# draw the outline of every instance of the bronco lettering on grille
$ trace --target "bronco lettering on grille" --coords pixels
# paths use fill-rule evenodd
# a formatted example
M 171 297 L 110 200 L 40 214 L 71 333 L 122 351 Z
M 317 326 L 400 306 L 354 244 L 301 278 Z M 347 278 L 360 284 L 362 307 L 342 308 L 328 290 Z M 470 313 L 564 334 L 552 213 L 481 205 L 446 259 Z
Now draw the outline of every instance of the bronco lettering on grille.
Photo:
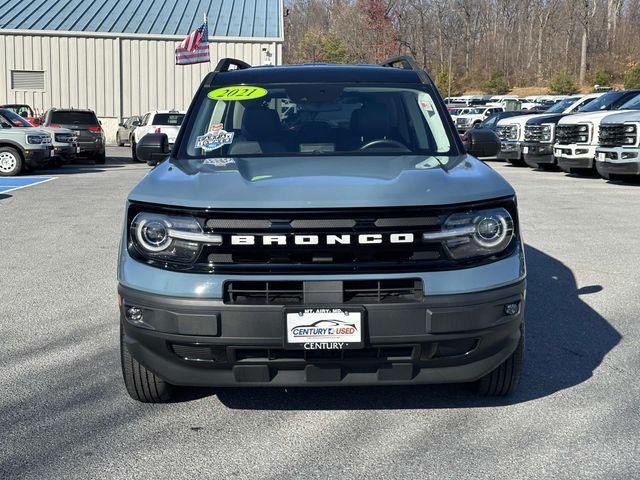
M 344 234 L 316 235 L 231 235 L 231 245 L 253 245 L 282 246 L 290 244 L 301 246 L 334 245 L 349 245 L 353 243 L 366 245 L 367 244 L 373 245 L 386 243 L 395 244 L 406 244 L 414 242 L 414 233 L 394 233 L 389 235 L 377 234 L 360 234 L 356 235 Z

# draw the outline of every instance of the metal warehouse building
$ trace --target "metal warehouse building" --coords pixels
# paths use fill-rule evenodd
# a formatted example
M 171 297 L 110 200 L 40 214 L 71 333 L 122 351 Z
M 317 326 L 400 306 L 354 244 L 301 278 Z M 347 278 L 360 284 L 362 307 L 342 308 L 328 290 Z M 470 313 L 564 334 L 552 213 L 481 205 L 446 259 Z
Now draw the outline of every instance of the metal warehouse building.
M 156 109 L 186 109 L 198 85 L 206 73 L 214 68 L 218 58 L 235 57 L 256 65 L 281 63 L 283 35 L 283 0 L 5 0 L 0 8 L 0 103 L 25 103 L 40 111 L 53 107 L 93 108 L 101 120 L 109 139 L 113 140 L 118 123 L 122 118 Z M 187 35 L 202 24 L 204 13 L 208 16 L 211 63 L 183 66 L 175 65 L 174 49 Z

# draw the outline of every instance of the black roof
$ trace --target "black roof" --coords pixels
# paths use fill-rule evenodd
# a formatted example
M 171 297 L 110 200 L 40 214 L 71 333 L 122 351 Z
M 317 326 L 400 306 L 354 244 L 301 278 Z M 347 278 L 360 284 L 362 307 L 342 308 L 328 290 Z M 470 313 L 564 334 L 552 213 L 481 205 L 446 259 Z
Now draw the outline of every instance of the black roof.
M 216 73 L 213 83 L 217 85 L 275 83 L 320 83 L 324 82 L 339 83 L 355 83 L 359 82 L 374 83 L 401 83 L 414 84 L 422 82 L 417 72 L 413 70 L 372 65 L 347 65 L 325 64 L 301 64 L 303 65 L 269 66 L 253 67 Z

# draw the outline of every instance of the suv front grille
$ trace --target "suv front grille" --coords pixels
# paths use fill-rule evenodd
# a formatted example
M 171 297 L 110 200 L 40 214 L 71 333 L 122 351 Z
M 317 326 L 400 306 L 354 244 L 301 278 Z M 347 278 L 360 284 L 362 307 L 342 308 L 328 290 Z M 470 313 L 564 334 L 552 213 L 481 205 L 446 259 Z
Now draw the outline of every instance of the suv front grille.
M 331 291 L 323 290 L 324 294 L 332 295 L 336 303 L 345 304 L 400 303 L 414 303 L 423 301 L 423 282 L 419 279 L 385 279 L 381 280 L 365 280 L 337 282 L 326 282 L 336 287 Z M 312 283 L 316 284 L 320 282 L 286 281 L 230 281 L 225 284 L 224 293 L 224 304 L 247 305 L 293 305 L 310 303 L 307 298 L 311 295 L 318 295 L 311 288 Z
M 179 215 L 194 215 L 206 233 L 221 236 L 221 244 L 204 245 L 195 263 L 187 265 L 155 261 L 141 257 L 133 246 L 128 250 L 135 258 L 160 268 L 197 273 L 232 274 L 334 274 L 418 272 L 462 268 L 491 262 L 511 254 L 517 242 L 496 257 L 456 260 L 448 256 L 440 240 L 423 241 L 423 233 L 439 231 L 447 217 L 452 213 L 476 209 L 505 207 L 516 220 L 517 212 L 512 198 L 467 204 L 437 207 L 400 207 L 312 210 L 212 210 L 181 209 L 134 203 L 129 209 L 128 218 L 129 225 L 139 211 L 149 211 Z M 283 292 L 269 290 L 269 304 L 278 297 L 296 295 L 288 285 Z
M 630 124 L 609 124 L 600 126 L 599 145 L 605 147 L 613 147 L 632 146 L 636 144 L 637 140 L 637 126 Z

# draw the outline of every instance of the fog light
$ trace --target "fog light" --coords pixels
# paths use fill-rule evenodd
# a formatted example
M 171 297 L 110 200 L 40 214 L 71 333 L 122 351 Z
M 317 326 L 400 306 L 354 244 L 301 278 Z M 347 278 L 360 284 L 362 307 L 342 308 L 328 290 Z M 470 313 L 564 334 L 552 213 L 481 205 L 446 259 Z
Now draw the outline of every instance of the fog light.
M 128 307 L 126 311 L 127 318 L 132 321 L 137 322 L 138 322 L 142 321 L 143 317 L 143 310 L 139 307 Z
M 635 152 L 623 152 L 621 156 L 623 160 L 624 159 L 628 159 L 635 158 L 637 157 L 637 153 Z
M 516 315 L 519 311 L 519 303 L 511 303 L 504 305 L 504 311 L 505 315 L 511 316 Z

